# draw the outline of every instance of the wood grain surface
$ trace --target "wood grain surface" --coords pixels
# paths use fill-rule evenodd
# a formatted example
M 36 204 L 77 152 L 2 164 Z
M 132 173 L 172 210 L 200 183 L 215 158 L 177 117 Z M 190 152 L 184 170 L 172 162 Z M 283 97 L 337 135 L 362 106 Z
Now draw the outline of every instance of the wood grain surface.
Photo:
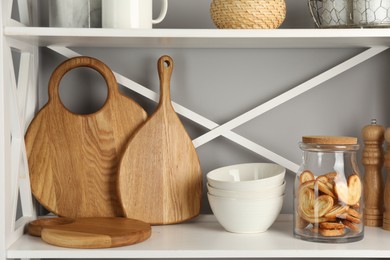
M 336 144 L 343 145 L 353 144 L 357 144 L 357 138 L 355 137 L 341 136 L 303 136 L 302 138 L 302 142 L 305 143 L 327 144 L 331 144 L 336 145 Z
M 385 133 L 386 149 L 384 165 L 386 169 L 386 180 L 384 188 L 384 203 L 383 224 L 383 228 L 386 230 L 390 231 L 390 127 L 387 127 Z
M 180 121 L 172 106 L 170 96 L 170 80 L 173 67 L 173 60 L 168 56 L 162 56 L 158 62 L 158 67 L 161 89 L 159 105 L 153 115 L 149 117 L 146 123 L 139 128 L 131 138 L 120 163 L 118 189 L 126 217 L 137 219 L 153 224 L 163 224 L 178 223 L 193 218 L 199 214 L 202 189 L 202 175 L 198 156 L 190 138 Z
M 123 211 L 117 196 L 117 171 L 120 157 L 123 152 L 124 146 L 130 136 L 146 119 L 146 113 L 139 105 L 129 98 L 119 93 L 115 77 L 110 69 L 101 61 L 88 57 L 78 57 L 66 61 L 56 68 L 50 79 L 49 86 L 49 101 L 38 113 L 28 128 L 25 138 L 29 167 L 32 192 L 38 201 L 46 208 L 57 215 L 71 218 L 82 217 L 104 217 L 123 216 Z M 108 89 L 108 95 L 105 103 L 101 109 L 91 114 L 85 115 L 74 114 L 65 108 L 61 102 L 59 95 L 59 84 L 64 74 L 77 67 L 89 67 L 99 72 L 106 81 Z
M 56 217 L 52 217 L 50 218 L 46 218 L 38 219 L 29 223 L 27 227 L 27 231 L 29 235 L 34 236 L 40 237 L 41 236 L 41 232 L 44 227 L 49 227 L 61 225 L 65 224 L 69 224 L 75 221 L 73 220 L 75 219 L 68 218 Z
M 147 240 L 151 235 L 151 229 L 150 225 L 144 222 L 136 220 L 124 218 L 78 218 L 72 223 L 63 225 L 46 227 L 42 228 L 41 236 L 42 240 L 50 244 L 63 247 L 74 248 L 108 248 L 135 244 Z
M 383 223 L 382 216 L 383 218 L 384 182 L 382 176 L 382 172 L 384 157 L 382 146 L 384 139 L 384 134 L 385 130 L 383 126 L 375 124 L 365 126 L 362 130 L 362 136 L 365 144 L 362 155 L 362 163 L 364 167 L 364 224 L 367 226 L 380 227 Z

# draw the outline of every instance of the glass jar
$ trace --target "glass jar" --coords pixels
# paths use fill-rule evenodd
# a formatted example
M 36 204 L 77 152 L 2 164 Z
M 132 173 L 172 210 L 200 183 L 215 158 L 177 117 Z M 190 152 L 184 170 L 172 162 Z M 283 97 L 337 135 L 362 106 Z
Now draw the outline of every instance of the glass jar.
M 295 237 L 308 241 L 336 243 L 357 241 L 362 239 L 364 235 L 363 214 L 363 187 L 357 163 L 356 156 L 359 146 L 355 137 L 313 136 L 304 136 L 299 146 L 303 152 L 303 160 L 300 168 L 297 174 L 294 187 L 294 233 Z

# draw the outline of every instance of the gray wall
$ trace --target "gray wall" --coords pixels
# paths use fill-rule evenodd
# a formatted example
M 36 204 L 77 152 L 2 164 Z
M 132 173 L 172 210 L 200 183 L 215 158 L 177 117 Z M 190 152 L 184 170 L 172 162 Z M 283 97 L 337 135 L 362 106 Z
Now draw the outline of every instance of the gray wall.
M 237 116 L 332 67 L 364 49 L 185 49 L 77 48 L 76 51 L 102 60 L 114 70 L 151 89 L 158 92 L 159 86 L 156 64 L 157 59 L 164 54 L 168 54 L 174 59 L 175 63 L 171 86 L 174 101 L 220 124 L 224 123 Z M 387 101 L 390 91 L 388 85 L 390 75 L 388 71 L 390 67 L 389 50 L 379 55 L 300 96 L 295 98 L 236 129 L 234 131 L 299 164 L 301 160 L 301 152 L 298 147 L 301 136 L 311 134 L 360 136 L 361 128 L 370 122 L 370 118 L 376 118 L 379 124 L 390 127 L 390 118 L 388 114 L 390 105 Z M 62 83 L 61 95 L 64 102 L 73 109 L 80 112 L 92 112 L 105 100 L 106 90 L 98 73 L 79 69 L 68 74 Z M 268 161 L 263 158 L 220 136 L 211 142 L 200 147 L 198 151 L 204 175 L 209 171 L 218 167 L 238 163 Z M 215 28 L 210 18 L 209 11 L 210 0 L 170 0 L 168 14 L 164 22 L 155 27 L 168 28 Z M 287 0 L 287 17 L 282 27 L 287 28 L 313 28 L 313 23 L 307 8 L 306 0 Z M 64 58 L 43 47 L 40 64 L 41 105 L 47 101 L 47 87 L 48 79 L 52 71 Z M 293 185 L 294 175 L 290 171 L 287 175 L 288 184 L 282 213 L 292 213 Z M 206 132 L 204 128 L 182 118 L 183 123 L 193 139 Z M 155 104 L 129 91 L 124 91 L 136 100 L 150 113 L 155 109 Z M 210 213 L 207 199 L 204 195 L 202 213 Z M 48 23 L 44 11 L 41 16 L 43 24 Z M 160 6 L 156 0 L 155 10 Z M 80 85 L 72 84 L 76 80 Z M 92 87 L 84 85 L 96 85 Z

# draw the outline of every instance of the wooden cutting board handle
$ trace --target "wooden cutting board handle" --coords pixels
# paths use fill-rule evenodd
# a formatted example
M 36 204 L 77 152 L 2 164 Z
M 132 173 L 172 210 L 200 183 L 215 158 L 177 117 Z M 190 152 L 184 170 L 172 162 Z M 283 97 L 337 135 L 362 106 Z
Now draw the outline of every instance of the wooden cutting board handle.
M 45 208 L 59 216 L 72 218 L 85 217 L 119 217 L 124 215 L 123 210 L 117 195 L 117 172 L 120 158 L 127 142 L 136 129 L 146 120 L 147 114 L 136 102 L 119 92 L 115 77 L 109 67 L 99 60 L 89 57 L 77 57 L 68 60 L 59 65 L 54 71 L 49 82 L 49 101 L 37 114 L 31 123 L 26 133 L 25 140 L 29 167 L 31 190 L 35 197 Z M 71 70 L 80 67 L 86 67 L 94 69 L 102 75 L 107 84 L 108 92 L 107 98 L 103 106 L 97 111 L 90 114 L 82 115 L 71 112 L 62 104 L 59 93 L 60 82 L 64 75 Z
M 174 64 L 173 65 L 173 60 L 168 56 L 162 56 L 158 61 L 158 71 L 160 82 L 160 99 L 159 106 L 165 106 L 172 107 L 170 92 L 170 82 Z
M 102 108 L 103 108 L 112 97 L 114 95 L 118 93 L 116 79 L 112 72 L 105 64 L 98 60 L 93 58 L 89 57 L 82 56 L 67 60 L 55 69 L 51 76 L 49 83 L 49 102 L 54 102 L 63 105 L 60 98 L 59 90 L 60 82 L 64 75 L 71 70 L 81 67 L 86 67 L 91 68 L 95 70 L 100 73 L 106 82 L 107 88 L 108 88 L 106 101 Z

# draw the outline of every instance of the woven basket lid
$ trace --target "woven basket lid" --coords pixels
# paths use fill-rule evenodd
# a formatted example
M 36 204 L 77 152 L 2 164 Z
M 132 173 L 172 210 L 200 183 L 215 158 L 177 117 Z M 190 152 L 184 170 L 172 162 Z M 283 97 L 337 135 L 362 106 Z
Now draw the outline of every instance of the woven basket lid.
M 212 0 L 210 7 L 211 18 L 216 26 L 221 29 L 274 29 L 279 27 L 285 19 L 286 15 L 286 5 L 285 0 Z
M 358 139 L 356 137 L 340 136 L 303 136 L 302 138 L 302 142 L 305 143 L 327 144 L 342 145 L 346 145 L 351 144 L 349 145 L 357 144 Z

